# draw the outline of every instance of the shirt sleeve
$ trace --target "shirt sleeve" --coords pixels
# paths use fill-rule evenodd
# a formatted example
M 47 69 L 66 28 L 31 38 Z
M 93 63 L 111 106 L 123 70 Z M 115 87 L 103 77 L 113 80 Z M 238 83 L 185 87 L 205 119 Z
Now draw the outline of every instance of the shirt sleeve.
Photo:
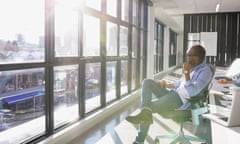
M 178 81 L 172 83 L 175 89 L 177 89 L 180 85 L 183 78 L 182 76 Z
M 209 66 L 206 65 L 196 70 L 191 79 L 186 82 L 184 86 L 189 96 L 189 97 L 194 96 L 201 92 L 201 90 L 205 88 L 208 85 L 212 78 L 212 74 L 213 75 L 211 70 Z

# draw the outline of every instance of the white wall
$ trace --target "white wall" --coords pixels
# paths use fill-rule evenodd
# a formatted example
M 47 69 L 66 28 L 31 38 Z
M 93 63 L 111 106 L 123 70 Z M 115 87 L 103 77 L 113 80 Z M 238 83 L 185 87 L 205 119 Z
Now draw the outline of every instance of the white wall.
M 148 10 L 149 15 L 148 20 L 148 38 L 147 43 L 148 41 L 147 48 L 147 73 L 146 77 L 149 78 L 153 79 L 154 75 L 153 76 L 154 71 L 153 66 L 154 68 L 154 56 L 153 58 L 154 50 L 154 26 L 155 14 L 153 6 L 152 8 L 151 6 Z
M 183 51 L 184 53 L 183 48 L 184 50 L 183 45 L 183 39 L 184 41 L 183 37 L 183 33 L 179 33 L 178 36 L 178 44 L 177 59 L 177 63 L 178 65 L 182 65 L 183 59 Z
M 169 67 L 169 46 L 170 48 L 169 43 L 170 42 L 169 35 L 170 35 L 169 32 L 169 27 L 167 26 L 165 26 L 164 31 L 164 51 L 163 49 L 164 53 L 163 57 L 164 61 L 164 65 L 163 68 L 164 70 L 168 70 L 169 69 L 168 65 Z

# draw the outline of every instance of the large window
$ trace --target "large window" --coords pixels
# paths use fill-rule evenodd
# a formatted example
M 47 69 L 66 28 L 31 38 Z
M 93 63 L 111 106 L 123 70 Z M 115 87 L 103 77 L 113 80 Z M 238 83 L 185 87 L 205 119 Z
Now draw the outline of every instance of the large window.
M 0 2 L 0 16 L 1 20 L 0 31 L 0 62 L 1 66 L 0 69 L 0 143 L 9 143 L 13 144 L 18 143 L 25 139 L 30 139 L 45 132 L 46 120 L 46 114 L 45 109 L 46 105 L 45 100 L 46 100 L 45 83 L 45 68 L 39 64 L 45 61 L 45 34 L 44 32 L 45 28 L 44 23 L 45 7 L 44 9 L 45 4 L 43 0 L 34 0 L 36 1 L 28 0 L 6 0 Z
M 117 68 L 117 63 L 115 62 L 107 62 L 106 80 L 106 102 L 111 102 L 111 101 L 116 99 L 117 98 L 116 87 L 116 80 L 117 76 L 116 78 L 117 70 L 116 72 Z
M 63 4 L 61 3 L 55 6 L 55 56 L 58 57 L 65 57 L 78 56 L 78 16 L 76 11 L 70 9 Z
M 54 86 L 53 90 L 54 94 L 54 126 L 57 127 L 57 126 L 67 122 L 67 121 L 72 120 L 78 118 L 78 95 L 77 91 L 78 77 L 78 69 L 77 65 L 72 65 L 68 66 L 58 66 L 54 67 Z
M 101 78 L 100 80 L 101 74 L 101 67 L 100 63 L 88 63 L 87 65 L 86 63 L 85 76 L 85 93 L 86 107 L 86 112 L 89 112 L 95 109 L 100 107 L 101 105 L 100 96 L 101 92 L 100 94 Z
M 125 21 L 129 21 L 129 8 L 130 10 L 129 6 L 129 2 L 131 1 L 127 0 L 122 0 L 121 3 L 121 20 Z
M 138 0 L 132 0 L 133 2 L 132 6 L 133 4 L 132 11 L 132 20 L 133 24 L 136 24 L 134 25 L 138 24 Z
M 128 46 L 128 28 L 123 26 L 120 26 L 120 35 L 119 33 L 120 37 L 120 42 L 119 40 L 120 44 L 120 51 L 119 49 L 120 52 L 120 56 L 127 56 L 128 54 L 129 49 Z
M 95 9 L 99 11 L 101 10 L 101 0 L 86 0 L 86 2 L 85 2 L 87 7 L 89 7 Z
M 28 139 L 44 132 L 46 123 L 45 118 L 45 108 L 46 106 L 45 102 L 46 96 L 45 89 L 44 68 L 34 68 L 32 69 L 13 70 L 7 71 L 1 71 L 0 76 L 0 142 L 13 143 L 17 143 L 23 139 Z
M 80 1 L 70 0 L 4 0 L 0 2 L 0 15 L 1 19 L 0 32 L 0 139 L 0 143 L 16 144 L 21 143 L 35 143 L 39 140 L 55 133 L 107 106 L 126 96 L 140 87 L 140 83 L 144 78 L 146 74 L 146 65 L 147 17 L 147 7 L 142 0 L 84 0 Z
M 108 14 L 115 17 L 117 16 L 117 0 L 107 0 L 107 14 Z
M 83 56 L 100 56 L 100 22 L 99 18 L 98 18 L 91 16 L 85 14 L 83 18 Z
M 106 52 L 107 54 L 105 55 L 110 56 L 117 56 L 118 36 L 118 29 L 117 24 L 115 24 L 111 22 L 107 22 L 107 28 L 106 32 L 107 30 L 106 37 L 107 35 L 106 44 Z
M 128 77 L 128 73 L 126 72 L 128 69 L 128 61 L 124 60 L 121 62 L 121 90 L 120 88 L 121 92 L 121 95 L 127 94 L 128 92 L 128 80 L 129 82 Z
M 157 20 L 155 20 L 155 27 L 154 42 L 154 46 L 155 50 L 154 53 L 154 73 L 157 73 L 162 71 L 163 69 L 164 59 L 163 55 L 164 57 L 164 25 L 160 22 Z
M 177 57 L 177 33 L 175 32 L 171 29 L 169 31 L 170 34 L 169 39 L 170 39 L 169 44 L 170 48 L 169 46 L 169 67 L 174 66 L 176 65 Z
M 137 76 L 136 71 L 137 67 L 136 63 L 137 63 L 135 59 L 133 59 L 132 62 L 132 69 L 131 73 L 132 71 L 131 79 L 132 77 L 131 81 L 132 83 L 131 88 L 132 90 L 136 89 L 136 84 Z
M 134 26 L 132 29 L 132 45 L 131 49 L 132 47 L 131 54 L 132 58 L 131 65 L 132 63 L 131 68 L 132 66 L 131 73 L 131 84 L 132 82 L 131 88 L 132 90 L 136 89 L 136 85 L 137 75 L 136 73 L 137 69 L 137 64 L 136 57 L 137 59 L 139 49 L 138 48 L 139 41 L 138 36 L 138 32 L 136 28 Z
M 43 62 L 45 57 L 44 52 L 45 48 L 44 47 L 44 0 L 38 0 L 34 1 L 28 0 L 16 1 L 18 0 L 6 0 L 0 2 L 0 16 L 1 20 L 0 33 L 0 64 L 15 63 L 22 63 Z

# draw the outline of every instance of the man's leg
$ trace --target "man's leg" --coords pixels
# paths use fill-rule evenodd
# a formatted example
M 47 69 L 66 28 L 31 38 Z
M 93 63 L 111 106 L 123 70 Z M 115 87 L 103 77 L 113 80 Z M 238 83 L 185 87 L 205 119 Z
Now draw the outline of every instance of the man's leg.
M 157 97 L 159 98 L 160 97 L 168 93 L 170 91 L 166 89 L 161 87 L 157 82 L 151 79 L 145 79 L 143 82 L 142 90 L 141 101 L 142 104 L 141 105 L 142 108 L 149 108 L 150 110 L 152 99 L 152 94 L 153 94 Z
M 173 110 L 180 107 L 182 104 L 182 102 L 178 95 L 175 91 L 170 91 L 163 96 L 158 98 L 154 101 L 152 103 L 150 107 L 153 113 L 160 113 L 160 114 L 165 112 Z M 141 123 L 139 130 L 137 138 L 136 136 L 136 141 L 140 142 L 144 142 L 145 139 L 147 135 L 149 128 L 150 125 L 142 124 Z
M 126 118 L 126 120 L 132 123 L 139 124 L 139 122 L 142 123 L 140 126 L 139 130 L 138 135 L 135 142 L 144 142 L 146 136 L 149 129 L 149 126 L 152 122 L 152 109 L 151 111 L 152 105 L 152 94 L 159 98 L 163 96 L 169 92 L 167 89 L 163 88 L 157 83 L 154 80 L 150 79 L 145 79 L 143 82 L 141 100 L 141 106 L 142 110 L 141 113 L 136 116 L 130 116 Z M 146 121 L 141 122 L 141 119 L 145 119 Z
M 154 80 L 150 79 L 145 79 L 143 82 L 142 92 L 141 99 L 141 107 L 142 109 L 140 113 L 135 116 L 129 116 L 125 119 L 128 121 L 134 124 L 143 124 L 148 125 L 152 123 L 153 123 L 152 116 L 151 104 L 152 102 L 152 94 L 154 94 L 158 97 L 160 97 L 163 95 L 164 95 L 169 92 L 169 91 L 164 88 L 163 88 L 157 83 Z
M 138 131 L 139 129 L 138 134 L 135 139 L 135 142 L 142 142 L 143 143 L 144 142 L 148 132 L 150 125 L 142 124 L 140 125 Z
M 150 108 L 151 108 L 153 113 L 158 113 L 160 114 L 166 112 L 171 111 L 178 108 L 183 105 L 183 103 L 181 99 L 177 93 L 178 92 L 171 90 L 173 91 L 170 91 L 165 95 L 152 101 Z

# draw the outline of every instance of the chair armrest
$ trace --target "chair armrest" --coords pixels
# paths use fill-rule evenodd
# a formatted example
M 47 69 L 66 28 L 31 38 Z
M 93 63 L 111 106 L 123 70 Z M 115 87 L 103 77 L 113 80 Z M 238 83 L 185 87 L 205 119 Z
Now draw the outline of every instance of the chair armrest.
M 206 99 L 206 96 L 195 96 L 191 97 L 189 97 L 185 98 L 190 102 L 193 103 L 200 102 L 198 101 L 202 100 Z
M 187 100 L 187 102 L 183 104 L 183 105 L 176 109 L 174 110 L 180 110 L 178 111 L 185 110 L 190 110 L 195 107 L 193 106 L 198 103 L 200 107 L 201 105 L 201 101 L 205 101 L 206 97 L 202 95 L 197 95 L 199 96 L 195 96 L 186 98 Z
M 202 107 L 200 108 L 191 110 L 192 116 L 192 120 L 194 125 L 198 126 L 200 123 L 199 116 L 208 112 L 208 107 Z

